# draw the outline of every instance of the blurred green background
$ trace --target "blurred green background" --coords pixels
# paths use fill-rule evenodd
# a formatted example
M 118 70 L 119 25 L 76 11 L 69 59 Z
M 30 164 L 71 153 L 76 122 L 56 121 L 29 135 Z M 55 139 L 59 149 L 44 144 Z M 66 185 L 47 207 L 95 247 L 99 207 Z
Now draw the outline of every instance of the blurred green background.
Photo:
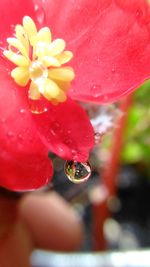
M 128 119 L 126 127 L 126 130 L 124 134 L 124 146 L 122 152 L 121 159 L 123 164 L 135 164 L 139 166 L 140 170 L 145 172 L 150 179 L 150 81 L 148 81 L 143 85 L 134 93 L 134 97 L 133 104 L 129 111 L 128 115 Z

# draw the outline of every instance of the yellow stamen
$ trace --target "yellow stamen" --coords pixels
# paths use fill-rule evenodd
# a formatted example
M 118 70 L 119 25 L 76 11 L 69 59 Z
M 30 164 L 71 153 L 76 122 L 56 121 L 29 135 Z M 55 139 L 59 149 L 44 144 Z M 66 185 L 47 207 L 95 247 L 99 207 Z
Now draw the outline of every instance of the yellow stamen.
M 18 85 L 23 87 L 27 85 L 30 80 L 29 91 L 29 98 L 33 100 L 39 100 L 41 96 L 45 97 L 49 101 L 54 104 L 54 105 L 65 101 L 67 97 L 66 98 L 66 93 L 70 86 L 71 81 L 75 78 L 74 70 L 71 67 L 63 66 L 72 59 L 73 55 L 71 51 L 65 51 L 66 44 L 63 39 L 57 39 L 53 41 L 50 29 L 47 27 L 43 27 L 38 32 L 34 21 L 28 16 L 23 17 L 23 25 L 16 25 L 15 30 L 15 37 L 7 38 L 8 46 L 8 50 L 5 50 L 4 53 L 5 57 L 17 66 L 11 71 L 11 76 Z
M 26 49 L 20 40 L 19 40 L 15 38 L 7 38 L 7 41 L 10 46 L 9 47 L 10 51 L 12 47 L 16 48 L 23 56 L 28 57 L 28 54 Z
M 22 44 L 25 48 L 27 52 L 28 55 L 29 53 L 29 41 L 26 33 L 24 28 L 22 27 L 24 26 L 19 25 L 18 24 L 15 28 L 16 37 Z
M 61 65 L 66 63 L 70 61 L 71 60 L 73 56 L 72 52 L 68 51 L 65 51 L 60 54 L 56 56 L 56 57 L 60 63 Z
M 42 40 L 42 42 L 45 42 L 49 44 L 50 43 L 51 43 L 52 36 L 51 35 L 50 29 L 47 27 L 43 27 L 45 28 L 40 29 L 38 33 L 37 34 L 36 38 L 36 42 L 38 42 Z
M 11 75 L 12 78 L 14 78 L 15 82 L 19 85 L 23 87 L 27 85 L 29 81 L 29 75 L 28 68 L 26 67 L 16 67 L 16 68 L 12 70 Z
M 48 55 L 51 56 L 56 56 L 63 52 L 65 48 L 66 45 L 64 40 L 62 39 L 57 39 L 51 43 L 48 48 Z
M 53 99 L 57 99 L 57 98 L 59 95 L 60 88 L 58 87 L 56 83 L 49 79 L 48 78 L 45 82 L 44 86 L 43 90 L 44 88 L 43 92 L 44 96 L 49 100 Z
M 72 69 L 73 68 L 68 67 L 65 67 L 61 68 L 53 69 L 49 70 L 49 78 L 58 80 L 67 81 L 71 81 L 73 80 L 75 76 L 74 77 L 74 73 Z
M 22 55 L 20 54 L 15 53 L 10 50 L 5 50 L 3 53 L 7 59 L 8 59 L 13 63 L 19 66 L 28 66 L 29 64 L 29 59 L 28 59 Z
M 42 59 L 41 60 L 43 64 L 47 67 L 60 67 L 61 65 L 61 64 L 58 59 L 54 58 L 55 57 L 44 56 L 40 58 Z
M 40 94 L 39 90 L 38 85 L 37 85 L 33 82 L 31 82 L 29 89 L 29 98 L 33 100 L 39 100 L 40 98 Z
M 27 35 L 31 45 L 34 45 L 34 40 L 37 34 L 37 31 L 36 26 L 34 22 L 29 16 L 25 16 L 23 19 L 23 26 L 25 31 Z

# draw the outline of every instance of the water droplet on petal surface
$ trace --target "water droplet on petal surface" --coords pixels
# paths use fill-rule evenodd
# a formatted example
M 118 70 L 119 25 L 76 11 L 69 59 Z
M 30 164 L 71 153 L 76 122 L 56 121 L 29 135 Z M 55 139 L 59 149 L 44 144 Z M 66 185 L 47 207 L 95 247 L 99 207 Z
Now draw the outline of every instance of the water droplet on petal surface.
M 115 67 L 114 67 L 111 69 L 112 73 L 115 73 L 116 71 Z
M 34 7 L 37 19 L 39 23 L 39 24 L 43 24 L 45 21 L 45 13 L 42 7 L 36 4 Z
M 54 121 L 54 123 L 52 125 L 53 130 L 54 130 L 57 134 L 59 130 L 60 132 L 61 127 L 60 123 L 56 121 Z
M 25 109 L 21 108 L 20 111 L 21 114 L 24 114 L 25 113 Z
M 98 97 L 100 94 L 101 89 L 101 85 L 99 84 L 95 84 L 91 86 L 91 93 L 94 94 L 95 97 Z
M 70 145 L 74 144 L 73 143 L 72 139 L 69 138 L 65 140 L 65 144 L 70 146 Z
M 69 180 L 74 183 L 77 184 L 84 182 L 88 180 L 91 174 L 91 167 L 89 163 L 87 162 L 82 163 L 84 162 L 68 161 L 66 161 L 65 168 L 65 173 Z
M 8 131 L 7 133 L 8 137 L 13 137 L 14 135 L 15 134 L 11 131 Z
M 10 26 L 12 30 L 13 32 L 15 28 L 15 24 L 11 24 Z
M 42 101 L 41 99 L 37 100 L 33 100 L 29 98 L 28 101 L 29 101 L 29 105 L 30 111 L 34 114 L 41 114 L 48 111 L 48 104 L 45 104 L 42 98 Z

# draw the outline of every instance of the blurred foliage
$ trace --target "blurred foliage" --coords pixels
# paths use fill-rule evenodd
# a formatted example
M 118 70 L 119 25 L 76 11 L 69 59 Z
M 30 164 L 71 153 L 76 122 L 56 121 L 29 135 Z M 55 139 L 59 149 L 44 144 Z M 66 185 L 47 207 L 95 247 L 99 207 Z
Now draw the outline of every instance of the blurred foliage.
M 126 164 L 140 164 L 150 177 L 150 81 L 147 81 L 138 89 L 134 95 L 134 99 L 132 107 L 130 109 L 128 116 L 128 120 L 125 134 L 124 139 L 124 147 L 122 151 L 122 162 Z

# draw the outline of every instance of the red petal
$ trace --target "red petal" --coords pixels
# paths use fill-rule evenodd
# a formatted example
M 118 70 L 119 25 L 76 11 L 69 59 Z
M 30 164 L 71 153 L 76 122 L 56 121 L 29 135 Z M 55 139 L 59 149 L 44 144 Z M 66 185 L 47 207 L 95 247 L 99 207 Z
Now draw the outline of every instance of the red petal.
M 46 0 L 44 5 L 47 19 L 55 36 L 64 38 L 68 43 L 68 47 L 74 51 L 74 57 L 73 64 L 76 74 L 76 78 L 72 85 L 72 90 L 70 90 L 70 96 L 76 99 L 100 102 L 112 102 L 129 93 L 150 77 L 150 11 L 148 5 L 145 0 L 118 0 L 114 1 L 110 0 L 89 1 L 85 0 L 59 0 L 61 1 Z
M 84 38 L 82 45 L 78 48 L 74 56 L 74 64 L 76 72 L 76 79 L 70 92 L 70 96 L 76 99 L 106 103 L 115 101 L 125 95 L 130 93 L 150 77 L 150 23 L 150 13 L 147 6 L 143 0 L 135 4 L 135 0 L 123 1 L 112 1 L 112 4 L 102 13 L 100 10 L 100 16 L 96 23 Z
M 50 104 L 49 111 L 39 115 L 33 115 L 42 140 L 48 146 L 49 150 L 55 153 L 59 156 L 65 159 L 73 159 L 77 161 L 83 161 L 83 162 L 87 160 L 89 156 L 89 152 L 94 144 L 94 136 L 93 129 L 86 113 L 79 105 L 72 100 L 68 99 L 67 101 L 63 103 L 56 106 Z
M 50 28 L 55 38 L 63 38 L 71 48 L 73 44 L 76 49 L 76 44 L 83 42 L 82 38 L 89 30 L 95 22 L 99 16 L 99 12 L 102 11 L 110 4 L 111 0 L 96 0 L 92 1 L 82 0 L 75 0 L 77 1 L 71 0 L 43 0 L 45 1 L 37 0 L 32 1 L 41 9 L 45 10 L 45 21 Z
M 0 16 L 1 20 L 0 27 L 0 39 L 2 43 L 2 40 L 5 44 L 5 39 L 12 36 L 14 30 L 14 26 L 19 23 L 22 23 L 22 20 L 23 16 L 28 15 L 34 18 L 35 14 L 34 13 L 34 8 L 33 4 L 31 0 L 27 0 L 22 2 L 22 0 L 12 0 L 14 1 L 8 0 L 1 0 L 0 3 Z
M 13 190 L 19 190 L 34 189 L 42 186 L 46 184 L 52 175 L 52 168 L 51 163 L 48 158 L 48 152 L 39 137 L 32 118 L 31 113 L 26 102 L 25 93 L 25 89 L 17 87 L 10 77 L 7 71 L 4 67 L 0 65 L 0 83 L 1 87 L 0 94 L 0 159 L 0 185 Z

